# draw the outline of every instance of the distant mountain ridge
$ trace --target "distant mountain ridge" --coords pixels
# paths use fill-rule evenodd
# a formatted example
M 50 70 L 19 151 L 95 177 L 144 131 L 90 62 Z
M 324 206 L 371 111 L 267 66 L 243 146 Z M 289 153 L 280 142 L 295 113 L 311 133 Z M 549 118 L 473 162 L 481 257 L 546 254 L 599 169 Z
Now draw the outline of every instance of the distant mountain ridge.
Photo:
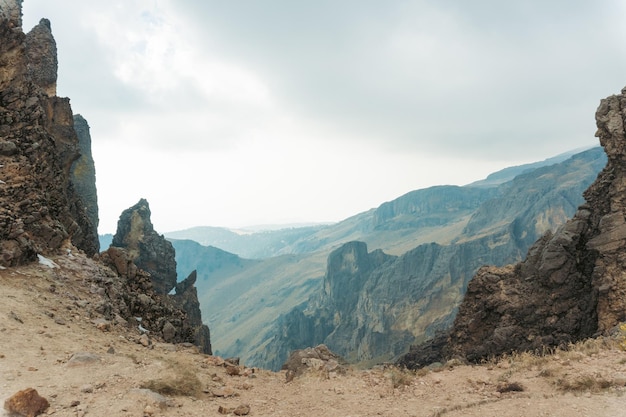
M 546 159 L 542 161 L 516 166 L 508 167 L 488 175 L 487 178 L 468 184 L 469 187 L 485 187 L 496 186 L 509 181 L 521 174 L 532 171 L 532 170 L 562 162 L 576 154 L 589 150 L 591 148 L 582 148 L 569 151 Z
M 321 225 L 290 227 L 273 230 L 238 230 L 219 227 L 203 226 L 165 233 L 167 239 L 188 240 L 193 240 L 205 246 L 213 246 L 249 259 L 261 259 L 279 255 L 284 248 L 304 237 L 314 233 L 325 226 Z

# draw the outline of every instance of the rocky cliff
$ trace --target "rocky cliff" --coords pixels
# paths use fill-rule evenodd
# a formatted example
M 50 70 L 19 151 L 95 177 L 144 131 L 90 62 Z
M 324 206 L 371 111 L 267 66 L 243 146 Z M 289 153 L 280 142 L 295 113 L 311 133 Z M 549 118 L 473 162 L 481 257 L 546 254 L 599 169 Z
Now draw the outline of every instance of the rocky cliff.
M 499 268 L 492 266 L 481 268 L 472 280 L 449 335 L 439 337 L 439 357 L 461 356 L 473 361 L 518 350 L 537 350 L 547 347 L 560 346 L 599 334 L 606 334 L 626 318 L 626 287 L 624 255 L 626 248 L 626 88 L 622 93 L 602 100 L 596 113 L 597 135 L 608 157 L 608 162 L 593 184 L 583 193 L 586 203 L 580 206 L 572 219 L 552 233 L 547 233 L 532 246 L 524 262 Z M 423 349 L 417 346 L 403 360 L 404 364 L 414 367 L 427 364 L 433 357 L 425 358 Z
M 188 278 L 177 284 L 175 253 L 172 244 L 154 230 L 150 217 L 151 213 L 148 202 L 142 198 L 137 204 L 126 210 L 121 214 L 111 247 L 101 254 L 102 260 L 118 273 L 126 282 L 130 299 L 125 302 L 132 314 L 142 318 L 142 327 L 159 335 L 168 342 L 193 342 L 205 353 L 211 353 L 210 333 L 208 327 L 202 323 L 200 307 L 195 286 L 196 272 L 192 272 Z M 168 294 L 174 288 L 176 294 Z
M 150 218 L 151 214 L 148 202 L 142 198 L 137 204 L 127 209 L 122 213 L 118 222 L 116 233 L 113 238 L 112 246 L 126 249 L 136 266 L 149 273 L 155 290 L 161 294 L 168 294 L 176 285 L 177 275 L 174 249 L 171 243 L 155 231 Z
M 419 219 L 411 221 L 407 213 L 418 207 L 437 209 L 421 211 L 431 223 L 439 210 L 457 206 L 461 211 L 477 205 L 460 233 L 450 244 L 429 243 L 420 245 L 400 256 L 388 256 L 377 250 L 368 254 L 364 243 L 350 243 L 329 255 L 323 287 L 304 304 L 280 318 L 271 333 L 274 337 L 249 361 L 259 365 L 277 369 L 290 350 L 324 343 L 333 351 L 350 361 L 372 363 L 390 360 L 406 352 L 409 345 L 422 342 L 451 326 L 470 279 L 483 264 L 503 265 L 521 259 L 533 242 L 547 230 L 554 230 L 575 212 L 582 190 L 591 183 L 606 160 L 600 148 L 594 148 L 555 165 L 540 168 L 521 175 L 490 192 L 491 198 L 472 200 L 481 193 L 469 193 L 470 199 L 467 203 L 435 199 L 435 203 L 399 201 L 394 210 L 384 209 L 388 219 L 399 218 L 402 223 L 419 223 Z M 451 191 L 442 186 L 444 193 L 463 200 L 468 193 Z
M 91 137 L 88 122 L 84 117 L 78 114 L 73 116 L 74 129 L 77 135 L 80 155 L 73 163 L 71 169 L 71 180 L 74 186 L 75 191 L 79 195 L 82 202 L 88 218 L 93 227 L 97 229 L 99 223 L 95 163 L 92 155 L 91 146 Z M 85 246 L 89 245 L 98 252 L 100 247 L 99 243 L 99 239 L 97 235 L 90 235 L 85 238 L 91 239 L 89 242 L 85 242 Z
M 34 261 L 38 253 L 51 255 L 70 242 L 91 256 L 98 252 L 96 227 L 86 213 L 84 202 L 71 181 L 72 164 L 80 155 L 69 99 L 56 96 L 57 59 L 55 42 L 50 30 L 50 22 L 44 19 L 25 36 L 21 28 L 21 0 L 5 0 L 0 3 L 0 181 L 0 265 L 11 266 Z

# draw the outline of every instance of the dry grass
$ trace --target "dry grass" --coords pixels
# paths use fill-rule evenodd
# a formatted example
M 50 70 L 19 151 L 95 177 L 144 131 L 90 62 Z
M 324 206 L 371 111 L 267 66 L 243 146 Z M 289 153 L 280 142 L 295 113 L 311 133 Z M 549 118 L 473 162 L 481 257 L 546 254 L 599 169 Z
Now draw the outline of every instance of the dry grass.
M 491 403 L 493 403 L 500 400 L 494 399 L 485 399 L 465 404 L 461 404 L 450 407 L 446 407 L 442 409 L 438 410 L 433 413 L 431 417 L 440 417 L 448 413 L 456 411 L 465 410 Z
M 409 370 L 394 367 L 390 369 L 390 373 L 388 374 L 394 388 L 398 388 L 407 386 L 411 385 L 415 378 L 416 374 Z
M 170 364 L 171 373 L 164 377 L 157 380 L 151 380 L 142 384 L 141 388 L 149 389 L 163 395 L 180 396 L 196 396 L 202 391 L 202 384 L 194 371 L 190 366 L 179 363 L 174 364 Z
M 570 392 L 597 392 L 605 390 L 613 386 L 613 382 L 604 378 L 600 375 L 580 375 L 576 376 L 568 376 L 557 379 L 555 384 L 559 390 Z
M 565 349 L 553 348 L 555 349 L 544 348 L 542 352 L 537 353 L 529 352 L 516 352 L 496 358 L 491 359 L 486 363 L 491 366 L 505 367 L 509 369 L 511 373 L 523 370 L 531 370 L 536 368 L 542 371 L 545 366 L 557 359 L 573 361 L 578 362 L 585 358 L 599 354 L 603 350 L 609 350 L 620 346 L 614 339 L 600 337 L 588 339 L 571 344 Z
M 502 368 L 503 372 L 497 377 L 497 392 L 524 391 L 524 387 L 510 379 L 517 373 L 528 371 L 538 371 L 537 376 L 545 379 L 556 387 L 559 391 L 576 393 L 587 392 L 598 392 L 605 391 L 613 387 L 621 387 L 621 383 L 612 380 L 599 373 L 591 374 L 581 374 L 571 373 L 571 363 L 584 361 L 589 357 L 597 356 L 603 351 L 623 349 L 622 344 L 626 342 L 618 338 L 601 337 L 593 339 L 588 339 L 571 344 L 565 349 L 545 349 L 542 353 L 517 352 L 487 361 L 487 366 Z M 626 357 L 618 362 L 622 364 L 626 363 Z M 626 324 L 623 330 L 626 334 Z
M 619 332 L 620 332 L 617 337 L 618 345 L 621 350 L 626 351 L 626 323 L 622 323 L 619 327 Z

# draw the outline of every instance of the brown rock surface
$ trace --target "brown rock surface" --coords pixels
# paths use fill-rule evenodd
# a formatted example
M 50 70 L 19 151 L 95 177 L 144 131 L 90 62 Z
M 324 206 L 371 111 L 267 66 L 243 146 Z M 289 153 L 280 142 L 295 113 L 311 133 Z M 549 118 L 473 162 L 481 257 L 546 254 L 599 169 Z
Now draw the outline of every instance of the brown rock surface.
M 5 401 L 4 408 L 11 414 L 15 414 L 27 417 L 35 417 L 41 414 L 49 407 L 49 403 L 45 398 L 41 397 L 35 389 L 32 388 L 28 388 L 18 392 Z

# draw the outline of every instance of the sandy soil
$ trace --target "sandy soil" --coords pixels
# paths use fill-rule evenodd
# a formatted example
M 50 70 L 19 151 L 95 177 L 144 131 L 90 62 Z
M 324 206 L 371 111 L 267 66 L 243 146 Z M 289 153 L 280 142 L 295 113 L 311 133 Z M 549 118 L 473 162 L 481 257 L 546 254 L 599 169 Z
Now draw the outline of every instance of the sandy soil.
M 37 264 L 25 267 L 0 270 L 0 402 L 4 401 L 19 390 L 32 387 L 50 402 L 47 414 L 57 416 L 214 416 L 232 414 L 237 407 L 247 404 L 250 416 L 544 416 L 626 416 L 626 353 L 615 344 L 602 340 L 591 340 L 571 351 L 543 357 L 521 355 L 478 366 L 449 364 L 429 371 L 410 372 L 382 367 L 369 370 L 350 370 L 344 375 L 313 370 L 286 384 L 285 372 L 278 373 L 241 366 L 234 371 L 223 366 L 220 358 L 199 354 L 194 347 L 154 342 L 148 348 L 139 343 L 139 330 L 118 325 L 101 331 L 87 306 L 98 301 L 98 295 L 85 278 L 94 262 L 78 255 L 73 258 L 54 259 L 61 267 L 51 268 Z M 95 360 L 82 363 L 70 358 L 81 351 L 96 355 Z M 148 387 L 167 393 L 163 397 L 141 387 Z M 182 394 L 172 394 L 170 390 L 179 390 Z

